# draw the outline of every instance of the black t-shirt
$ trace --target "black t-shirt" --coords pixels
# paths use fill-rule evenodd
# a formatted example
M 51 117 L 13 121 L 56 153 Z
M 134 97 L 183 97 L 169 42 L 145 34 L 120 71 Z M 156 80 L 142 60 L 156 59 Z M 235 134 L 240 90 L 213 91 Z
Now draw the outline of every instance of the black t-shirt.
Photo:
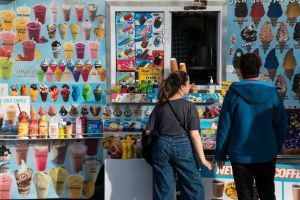
M 166 104 L 159 106 L 155 106 L 149 118 L 147 126 L 147 130 L 153 130 L 155 127 L 159 132 L 160 134 L 167 135 L 180 135 L 186 132 L 183 128 L 179 123 L 168 104 Z M 199 130 L 199 118 L 196 107 L 193 103 L 181 98 L 182 99 L 171 100 L 169 101 L 179 119 L 181 124 L 185 126 L 187 130 L 191 131 L 192 130 Z

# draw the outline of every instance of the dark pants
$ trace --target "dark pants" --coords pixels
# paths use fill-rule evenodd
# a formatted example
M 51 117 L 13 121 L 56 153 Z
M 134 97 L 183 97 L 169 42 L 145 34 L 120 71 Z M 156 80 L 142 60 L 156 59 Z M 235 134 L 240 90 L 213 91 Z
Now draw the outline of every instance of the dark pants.
M 276 200 L 275 193 L 274 179 L 275 173 L 275 169 L 276 159 L 273 160 L 265 163 L 247 164 L 231 161 L 233 172 L 235 182 L 239 200 L 253 200 L 253 191 L 254 179 L 255 183 L 260 200 Z
M 194 155 L 191 144 L 189 139 L 186 135 L 174 136 L 170 136 L 160 135 L 158 139 L 154 145 L 153 152 L 153 200 L 174 200 L 174 181 L 175 183 L 174 175 L 174 171 L 178 173 L 181 193 L 181 199 L 196 200 L 204 200 L 204 191 L 201 179 L 201 175 L 196 163 Z

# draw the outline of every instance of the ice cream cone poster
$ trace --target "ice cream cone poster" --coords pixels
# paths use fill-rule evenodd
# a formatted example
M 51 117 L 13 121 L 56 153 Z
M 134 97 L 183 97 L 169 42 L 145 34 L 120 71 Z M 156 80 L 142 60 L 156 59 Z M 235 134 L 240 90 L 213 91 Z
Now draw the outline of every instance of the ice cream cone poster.
M 247 22 L 247 20 L 245 20 L 248 14 L 248 9 L 246 1 L 242 1 L 235 3 L 235 7 L 234 12 L 235 17 L 234 22 L 236 22 L 239 26 L 240 29 L 242 27 L 244 22 Z
M 297 96 L 299 96 L 296 88 L 297 80 L 296 74 L 300 73 L 300 66 L 297 58 L 300 57 L 300 30 L 299 13 L 300 7 L 299 2 L 289 0 L 287 1 L 230 1 L 227 7 L 228 11 L 227 20 L 227 46 L 226 55 L 227 69 L 232 69 L 227 71 L 227 81 L 236 81 L 241 80 L 241 73 L 239 69 L 239 62 L 240 56 L 246 53 L 258 53 L 261 67 L 259 78 L 272 84 L 278 88 L 278 93 L 283 100 L 286 108 L 300 108 Z M 233 35 L 236 36 L 233 41 Z

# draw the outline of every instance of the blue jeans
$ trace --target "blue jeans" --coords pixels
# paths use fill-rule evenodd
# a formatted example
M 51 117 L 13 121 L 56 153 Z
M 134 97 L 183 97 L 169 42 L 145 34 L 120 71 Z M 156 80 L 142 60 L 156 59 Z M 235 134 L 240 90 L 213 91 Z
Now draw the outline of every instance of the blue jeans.
M 174 200 L 174 171 L 178 173 L 179 179 L 180 193 L 181 199 L 194 200 L 204 200 L 204 190 L 201 179 L 201 175 L 198 167 L 196 162 L 191 143 L 187 135 L 183 134 L 178 136 L 172 136 L 160 135 L 158 139 L 154 145 L 153 152 L 153 200 Z

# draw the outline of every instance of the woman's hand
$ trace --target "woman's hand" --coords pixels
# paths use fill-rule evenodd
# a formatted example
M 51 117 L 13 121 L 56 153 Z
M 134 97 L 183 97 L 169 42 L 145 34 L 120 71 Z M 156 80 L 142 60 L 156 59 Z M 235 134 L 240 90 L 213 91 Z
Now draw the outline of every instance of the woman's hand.
M 212 165 L 214 164 L 210 162 L 205 159 L 206 160 L 201 161 L 204 166 L 209 170 L 211 170 L 209 171 L 213 170 L 214 166 Z

